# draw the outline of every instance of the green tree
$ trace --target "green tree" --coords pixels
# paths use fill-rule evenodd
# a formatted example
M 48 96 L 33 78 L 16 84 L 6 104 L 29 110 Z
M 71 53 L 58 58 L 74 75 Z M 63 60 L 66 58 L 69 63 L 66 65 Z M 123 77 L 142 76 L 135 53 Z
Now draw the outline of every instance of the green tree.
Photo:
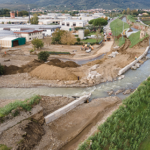
M 79 38 L 77 38 L 77 42 L 80 42 L 82 40 Z
M 67 32 L 64 30 L 56 29 L 54 33 L 52 35 L 52 44 L 61 44 L 61 36 L 65 33 Z
M 33 24 L 38 24 L 39 23 L 38 18 L 38 17 L 35 13 L 31 19 L 30 18 L 30 23 Z
M 127 13 L 129 16 L 130 12 L 130 8 L 127 8 Z
M 8 23 L 9 24 L 11 24 L 10 20 Z
M 34 39 L 30 42 L 33 44 L 34 49 L 37 48 L 38 49 L 43 47 L 44 46 L 44 42 L 40 39 Z
M 89 21 L 89 24 L 93 24 L 93 23 L 95 19 L 93 19 Z
M 85 37 L 86 36 L 90 33 L 89 29 L 85 29 L 84 32 Z
M 98 26 L 107 25 L 107 20 L 106 20 L 103 18 L 98 18 L 94 20 L 93 24 L 94 26 Z
M 19 11 L 18 14 L 18 16 L 28 16 L 29 14 L 27 11 L 23 10 L 24 11 Z
M 48 57 L 50 56 L 49 52 L 45 51 L 43 51 L 38 54 L 38 59 L 43 61 L 47 61 Z

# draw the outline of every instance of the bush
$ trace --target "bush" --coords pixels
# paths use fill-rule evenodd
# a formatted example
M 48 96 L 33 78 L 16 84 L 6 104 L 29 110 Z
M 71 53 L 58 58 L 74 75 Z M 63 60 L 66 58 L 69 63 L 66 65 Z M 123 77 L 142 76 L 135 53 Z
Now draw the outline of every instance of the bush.
M 0 63 L 0 75 L 3 75 L 4 73 L 4 65 L 3 67 Z
M 90 33 L 89 29 L 85 29 L 84 32 L 85 37 L 86 36 Z
M 47 61 L 48 58 L 50 54 L 48 53 L 50 52 L 44 51 L 40 52 L 38 55 L 38 59 L 42 60 L 43 61 Z
M 82 40 L 79 38 L 77 38 L 77 42 L 80 42 Z
M 30 42 L 33 44 L 35 50 L 36 47 L 38 49 L 43 47 L 44 46 L 44 42 L 42 40 L 38 39 L 34 39 Z

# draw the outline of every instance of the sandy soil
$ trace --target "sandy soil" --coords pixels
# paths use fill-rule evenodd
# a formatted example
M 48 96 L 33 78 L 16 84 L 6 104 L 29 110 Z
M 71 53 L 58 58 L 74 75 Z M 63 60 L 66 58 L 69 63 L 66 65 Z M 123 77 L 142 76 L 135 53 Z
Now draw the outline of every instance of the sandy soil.
M 60 118 L 47 125 L 44 125 L 44 128 L 46 131 L 45 135 L 42 138 L 40 142 L 34 149 L 35 150 L 51 150 L 49 149 L 55 150 L 59 149 L 66 150 L 73 150 L 82 142 L 87 138 L 87 136 L 95 131 L 97 127 L 96 125 L 98 122 L 106 119 L 106 115 L 108 118 L 108 113 L 113 111 L 116 110 L 121 102 L 119 98 L 115 97 L 107 97 L 109 98 L 104 98 L 92 100 L 92 102 L 90 103 L 85 103 L 79 106 Z M 95 128 L 92 127 L 96 126 L 95 127 Z

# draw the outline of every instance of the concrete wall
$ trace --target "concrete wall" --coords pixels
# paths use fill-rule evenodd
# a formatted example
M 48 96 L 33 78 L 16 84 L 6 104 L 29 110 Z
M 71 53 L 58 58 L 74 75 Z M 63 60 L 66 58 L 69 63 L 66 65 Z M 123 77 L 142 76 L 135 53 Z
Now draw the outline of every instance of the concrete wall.
M 123 68 L 119 71 L 118 75 L 121 75 L 129 69 L 134 65 L 146 55 L 150 47 L 148 46 L 143 54 L 136 59 L 138 60 L 135 60 L 128 65 Z
M 45 117 L 45 121 L 47 124 L 57 119 L 68 112 L 73 109 L 79 105 L 83 103 L 88 99 L 90 98 L 91 94 L 87 95 L 85 95 L 76 100 L 75 100 L 67 105 L 61 108 L 50 114 Z

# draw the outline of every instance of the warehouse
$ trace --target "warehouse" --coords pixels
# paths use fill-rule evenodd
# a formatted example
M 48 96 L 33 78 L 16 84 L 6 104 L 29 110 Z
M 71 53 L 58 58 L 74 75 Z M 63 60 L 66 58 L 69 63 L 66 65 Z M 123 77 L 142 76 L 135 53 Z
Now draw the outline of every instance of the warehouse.
M 26 39 L 22 37 L 18 38 L 19 37 L 13 37 L 9 36 L 11 37 L 5 37 L 1 39 L 0 40 L 0 46 L 3 47 L 9 47 L 7 48 L 11 47 L 14 47 L 20 45 L 24 45 L 26 43 Z

